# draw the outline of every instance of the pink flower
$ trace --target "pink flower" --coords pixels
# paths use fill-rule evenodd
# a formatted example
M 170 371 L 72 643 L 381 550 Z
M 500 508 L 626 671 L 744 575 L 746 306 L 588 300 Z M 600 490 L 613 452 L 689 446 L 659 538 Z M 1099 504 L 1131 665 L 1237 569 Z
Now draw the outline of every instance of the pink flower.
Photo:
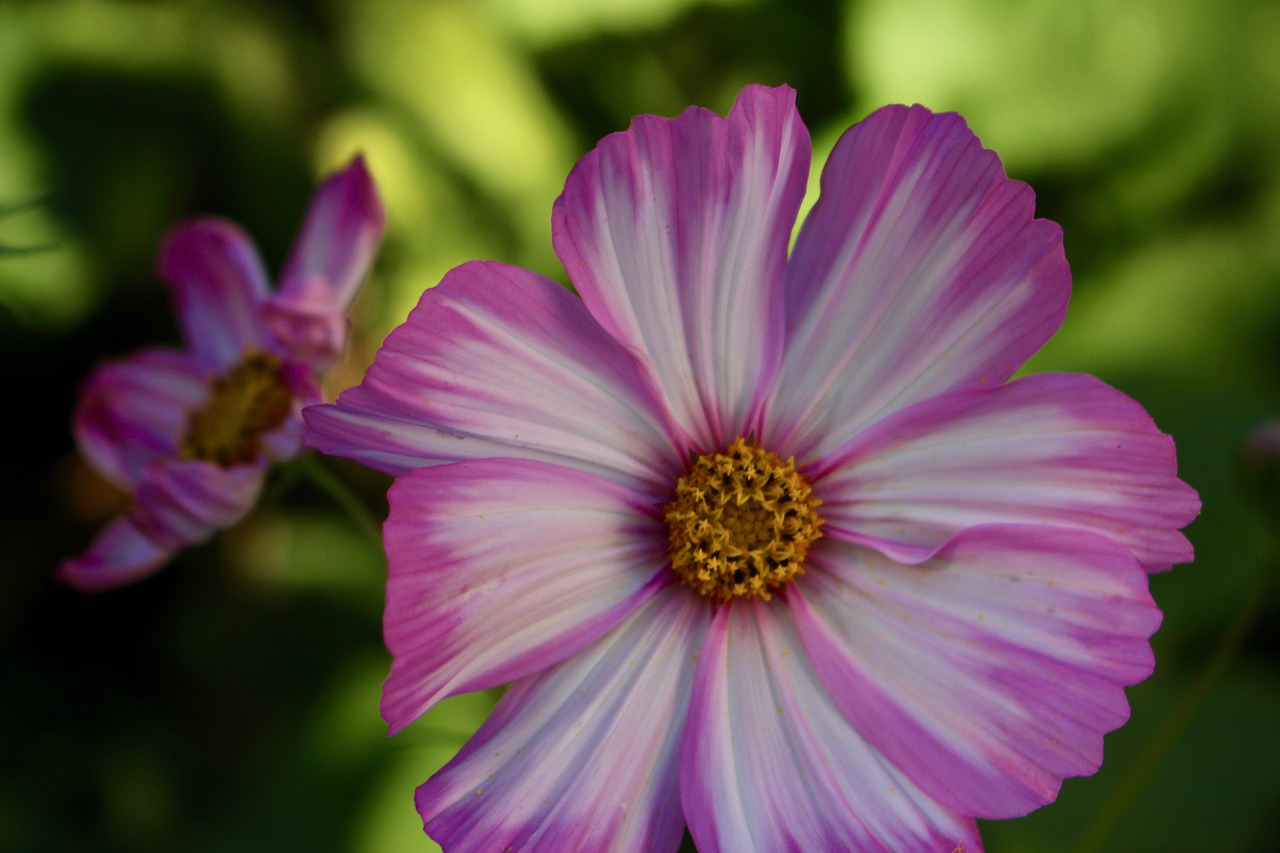
M 270 293 L 267 275 L 251 241 L 235 224 L 209 217 L 175 226 L 160 249 L 159 274 L 173 286 L 176 311 L 188 349 L 153 347 L 99 367 L 83 386 L 72 424 L 80 451 L 97 470 L 131 494 L 133 506 L 105 528 L 83 554 L 64 561 L 57 572 L 61 581 L 88 592 L 130 583 L 155 571 L 180 549 L 202 541 L 242 517 L 255 502 L 268 466 L 297 454 L 301 447 L 301 406 L 321 401 L 318 376 L 343 350 L 347 330 L 346 311 L 368 269 L 383 229 L 383 209 L 361 157 L 327 180 L 316 193 L 276 293 Z
M 395 732 L 446 696 L 515 682 L 460 754 L 416 792 L 426 830 L 448 850 L 676 850 L 686 823 L 700 850 L 979 850 L 974 819 L 1020 816 L 1054 799 L 1062 779 L 1098 769 L 1104 735 L 1128 718 L 1124 689 L 1153 671 L 1149 638 L 1162 618 L 1148 593 L 1147 574 L 1193 557 L 1179 529 L 1199 512 L 1196 494 L 1176 478 L 1174 447 L 1136 402 L 1087 375 L 1011 376 L 1063 321 L 1071 283 L 1058 225 L 1033 218 L 1032 190 L 1008 177 L 959 116 L 891 105 L 847 131 L 824 170 L 821 197 L 787 256 L 809 166 L 810 144 L 789 89 L 746 88 L 726 119 L 695 108 L 672 120 L 643 116 L 579 161 L 553 211 L 554 246 L 581 298 L 532 272 L 488 262 L 455 268 L 389 337 L 361 385 L 306 413 L 309 443 L 396 475 L 385 532 L 389 569 L 384 635 L 394 658 L 381 709 Z

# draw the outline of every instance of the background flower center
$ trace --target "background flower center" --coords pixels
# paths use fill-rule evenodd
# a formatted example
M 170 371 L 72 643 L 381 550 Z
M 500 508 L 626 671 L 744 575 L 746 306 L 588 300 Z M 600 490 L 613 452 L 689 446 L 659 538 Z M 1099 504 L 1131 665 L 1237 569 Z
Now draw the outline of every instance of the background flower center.
M 805 479 L 796 471 L 793 458 L 784 461 L 776 455 L 739 437 L 726 452 L 696 456 L 690 472 L 678 480 L 674 499 L 662 510 L 668 531 L 670 562 L 680 581 L 705 596 L 725 602 L 733 598 L 771 598 L 772 592 L 804 571 L 803 561 L 811 544 L 821 536 L 822 517 L 815 511 L 820 502 Z
M 282 378 L 280 361 L 268 353 L 252 352 L 227 373 L 214 381 L 205 405 L 190 415 L 187 432 L 180 445 L 184 458 L 208 460 L 226 468 L 252 461 L 261 451 L 261 436 L 280 426 L 288 415 L 292 404 L 292 393 Z

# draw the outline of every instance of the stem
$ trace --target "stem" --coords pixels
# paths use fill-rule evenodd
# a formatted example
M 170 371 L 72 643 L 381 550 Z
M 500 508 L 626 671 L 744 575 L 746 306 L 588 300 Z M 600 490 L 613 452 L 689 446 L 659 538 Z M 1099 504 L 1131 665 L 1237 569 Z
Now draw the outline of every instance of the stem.
M 337 477 L 321 463 L 318 454 L 306 453 L 298 461 L 296 467 L 316 486 L 328 496 L 351 517 L 356 524 L 381 551 L 383 546 L 380 523 L 369 509 L 343 480 Z
M 1264 559 L 1258 578 L 1248 591 L 1245 601 L 1190 685 L 1167 715 L 1159 728 L 1135 760 L 1107 803 L 1100 811 L 1076 847 L 1077 853 L 1095 853 L 1100 850 L 1190 723 L 1207 698 L 1211 690 L 1236 656 L 1261 613 L 1268 596 L 1274 560 Z

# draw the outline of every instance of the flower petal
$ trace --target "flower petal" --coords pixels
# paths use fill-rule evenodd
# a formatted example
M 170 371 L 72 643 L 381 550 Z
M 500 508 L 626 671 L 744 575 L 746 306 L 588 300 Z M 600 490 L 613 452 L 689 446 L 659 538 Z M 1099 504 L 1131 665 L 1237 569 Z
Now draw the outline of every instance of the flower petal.
M 267 300 L 262 314 L 276 337 L 295 359 L 304 360 L 316 370 L 324 370 L 341 352 L 345 344 L 348 324 L 346 310 L 366 275 L 385 227 L 385 213 L 362 157 L 356 157 L 348 167 L 325 181 L 316 193 L 283 274 L 280 289 Z
M 996 153 L 986 150 L 957 114 L 934 115 L 920 106 L 882 108 L 849 130 L 836 146 L 823 172 L 821 197 L 804 223 L 787 270 L 787 348 L 771 402 L 765 441 L 805 460 L 828 453 L 880 415 L 945 391 L 1003 382 L 1056 331 L 1064 316 L 1071 283 L 1058 225 L 1033 218 L 1034 196 L 1028 185 L 1006 178 Z
M 693 107 L 676 119 L 637 116 L 628 131 L 608 136 L 576 166 L 553 210 L 553 238 L 558 255 L 594 317 L 616 338 L 651 364 L 661 394 L 702 449 L 721 448 L 752 428 L 763 390 L 775 372 L 783 336 L 781 287 L 787 247 L 806 181 L 810 155 L 809 137 L 795 109 L 792 89 L 745 88 L 726 119 Z
M 982 850 L 975 823 L 935 803 L 852 729 L 811 669 L 785 609 L 775 602 L 735 602 L 719 610 L 699 658 L 683 749 L 681 786 L 683 806 L 693 837 L 702 853 L 733 853 L 737 851 L 854 850 Z
M 376 189 L 362 156 L 356 156 L 348 166 L 328 178 L 315 193 L 281 279 L 280 294 L 289 296 L 296 289 L 307 290 L 309 282 L 319 279 L 326 283 L 339 310 L 343 310 L 351 303 L 371 264 L 385 226 L 385 213 Z
M 973 527 L 955 536 L 930 561 L 914 566 L 895 563 L 876 552 L 834 542 L 810 554 L 814 567 L 789 601 L 808 656 L 845 716 L 880 752 L 929 795 L 958 812 L 988 818 L 1020 816 L 1056 798 L 1062 778 L 1095 773 L 1102 759 L 1103 734 L 1126 722 L 1129 711 L 1123 687 L 1147 678 L 1154 665 L 1148 639 L 1162 619 L 1148 593 L 1146 574 L 1125 549 L 1098 535 L 1060 528 L 1016 525 Z
M 390 514 L 383 530 L 389 573 L 383 635 L 394 659 L 381 702 L 384 717 L 395 732 L 443 697 L 506 683 L 551 666 L 598 639 L 670 579 L 665 574 L 665 535 L 648 497 L 579 470 L 529 460 L 491 459 L 417 469 L 399 478 L 389 492 Z
M 222 370 L 239 361 L 247 349 L 266 349 L 270 337 L 260 317 L 260 306 L 268 293 L 268 280 L 260 258 L 250 238 L 234 223 L 214 218 L 203 218 L 179 225 L 167 234 L 160 251 L 159 275 L 172 285 L 177 316 L 186 341 L 198 362 L 207 369 Z
M 259 437 L 263 455 L 271 462 L 282 462 L 297 456 L 302 449 L 302 437 L 305 426 L 300 412 L 295 401 L 294 409 L 288 414 L 280 427 Z
M 1035 523 L 1091 530 L 1124 545 L 1151 571 L 1193 559 L 1191 545 L 1177 529 L 1192 521 L 1201 506 L 1193 489 L 1177 479 L 1173 439 L 1160 433 L 1140 404 L 1091 376 L 1046 373 L 1024 377 L 999 387 L 940 395 L 899 412 L 867 429 L 813 473 L 822 498 L 827 533 L 876 548 L 895 559 L 916 563 L 960 530 L 981 523 Z
M 654 400 L 634 360 L 598 327 L 577 297 L 551 281 L 516 267 L 475 261 L 451 271 L 438 286 L 426 291 L 406 322 L 389 334 L 361 386 L 344 391 L 335 405 L 307 408 L 308 442 L 326 453 L 347 456 L 394 475 L 431 463 L 496 456 L 534 458 L 577 467 L 627 482 L 642 480 L 669 491 L 682 460 L 660 404 Z
M 416 800 L 428 833 L 446 849 L 672 852 L 678 848 L 685 824 L 679 800 L 679 751 L 695 664 L 710 610 L 686 589 L 672 585 L 662 590 L 601 639 L 556 666 L 513 684 L 480 730 L 448 765 L 418 789 Z
M 295 281 L 290 291 L 273 294 L 262 306 L 262 317 L 275 338 L 292 358 L 306 363 L 317 372 L 325 370 L 345 347 L 349 324 L 345 308 L 335 299 L 328 283 L 319 277 Z
M 126 358 L 101 365 L 91 375 L 80 392 L 73 420 L 73 429 L 79 449 L 96 470 L 125 490 L 132 490 L 147 463 L 154 458 L 174 453 L 186 427 L 188 413 L 200 404 L 207 392 L 207 385 L 202 373 L 185 353 L 164 348 L 151 348 L 138 351 Z
M 57 571 L 57 580 L 83 592 L 99 592 L 126 585 L 148 576 L 165 563 L 173 555 L 173 550 L 158 544 L 139 529 L 131 515 L 125 515 L 115 520 L 102 530 L 83 554 L 63 561 Z
M 156 460 L 149 464 L 139 480 L 135 494 L 138 505 L 135 514 L 135 522 L 146 536 L 167 547 L 176 548 L 201 542 L 218 530 L 229 526 L 244 516 L 254 504 L 260 491 L 266 463 L 241 465 L 225 468 L 208 461 L 168 458 Z

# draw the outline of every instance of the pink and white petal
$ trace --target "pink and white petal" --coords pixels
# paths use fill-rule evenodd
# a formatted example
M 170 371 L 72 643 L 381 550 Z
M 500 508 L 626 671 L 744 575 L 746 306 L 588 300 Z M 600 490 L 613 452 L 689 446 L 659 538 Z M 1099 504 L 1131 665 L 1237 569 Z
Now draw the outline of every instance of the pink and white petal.
M 826 534 L 878 549 L 897 561 L 918 562 L 963 528 L 986 523 L 1033 523 L 1090 530 L 1127 547 L 1149 571 L 1192 560 L 1192 546 L 1179 530 L 1196 516 L 1201 506 L 1195 491 L 1177 478 L 1173 439 L 1160 432 L 1140 404 L 1091 376 L 1063 374 L 1026 376 L 1002 386 L 940 395 L 893 414 L 870 427 L 814 469 L 811 475 L 822 498 Z
M 280 295 L 286 297 L 303 295 L 317 279 L 326 284 L 333 303 L 340 312 L 350 304 L 369 270 L 385 227 L 385 213 L 375 185 L 362 156 L 356 156 L 348 166 L 328 178 L 315 193 L 281 278 Z
M 216 531 L 229 526 L 244 516 L 256 502 L 263 480 L 265 463 L 240 465 L 224 468 L 208 461 L 171 458 L 154 460 L 142 474 L 136 489 L 135 523 L 143 533 L 165 547 L 177 548 L 202 542 Z
M 764 392 L 776 369 L 784 335 L 781 290 L 788 244 L 806 183 L 810 156 L 809 136 L 797 113 L 792 89 L 750 86 L 742 91 L 727 118 L 693 107 L 675 119 L 637 116 L 628 131 L 608 136 L 575 166 L 553 211 L 553 239 L 557 253 L 593 316 L 622 344 L 645 358 L 661 395 L 701 449 L 720 448 L 752 429 Z
M 171 349 L 150 348 L 138 351 L 123 359 L 102 364 L 90 376 L 80 391 L 73 419 L 73 430 L 79 450 L 94 468 L 123 489 L 132 490 L 146 465 L 154 458 L 173 454 L 185 429 L 189 412 L 202 402 L 209 389 L 203 373 L 186 353 Z
M 345 348 L 349 323 L 344 305 L 337 300 L 328 282 L 318 277 L 295 279 L 289 291 L 274 294 L 262 305 L 262 315 L 265 323 L 290 358 L 307 363 L 314 371 L 324 371 Z
M 159 275 L 172 286 L 177 316 L 185 339 L 198 362 L 205 368 L 220 371 L 240 361 L 245 351 L 251 349 L 268 349 L 272 339 L 260 316 L 260 307 L 268 292 L 268 278 L 256 249 L 249 237 L 234 223 L 214 218 L 202 218 L 178 225 L 167 234 L 160 250 Z
M 628 483 L 645 482 L 653 489 L 669 491 L 686 457 L 661 404 L 652 395 L 635 360 L 595 324 L 579 298 L 550 280 L 517 267 L 474 261 L 451 271 L 437 287 L 427 290 L 407 320 L 389 334 L 361 385 L 343 392 L 335 404 L 307 409 L 308 443 L 326 453 L 349 457 L 394 475 L 432 463 L 499 456 L 538 459 L 576 467 Z
M 300 409 L 296 408 L 290 413 L 279 428 L 261 436 L 262 452 L 265 458 L 271 462 L 282 462 L 296 457 L 303 448 L 302 437 L 305 426 Z
M 383 636 L 394 661 L 382 697 L 382 713 L 394 733 L 446 696 L 500 685 L 548 668 L 593 643 L 669 581 L 665 571 L 665 536 L 654 506 L 645 495 L 579 470 L 536 461 L 499 458 L 417 469 L 399 478 L 389 491 L 390 514 L 383 531 L 389 572 Z
M 513 684 L 480 730 L 448 765 L 417 790 L 416 802 L 429 835 L 448 850 L 517 850 L 672 852 L 679 847 L 685 824 L 679 796 L 679 754 L 694 668 L 709 619 L 709 608 L 686 589 L 670 584 L 603 637 L 560 664 Z
M 837 144 L 823 172 L 820 197 L 801 230 L 787 270 L 787 347 L 771 401 L 765 440 L 804 460 L 827 454 L 882 415 L 949 390 L 1002 383 L 1055 332 L 1064 317 L 1071 283 L 1058 225 L 1034 218 L 1034 194 L 1026 184 L 1008 179 L 995 152 L 986 150 L 957 114 L 934 114 L 921 107 L 884 107 L 850 129 Z
M 62 562 L 55 575 L 59 581 L 82 592 L 102 592 L 132 583 L 152 574 L 172 557 L 173 549 L 159 545 L 138 528 L 130 513 L 116 519 L 101 531 L 84 553 Z
M 1144 680 L 1154 668 L 1149 639 L 1162 619 L 1148 592 L 1147 575 L 1127 551 L 1101 535 L 1059 528 L 1017 525 L 968 528 L 942 547 L 933 558 L 916 566 L 896 563 L 874 551 L 831 541 L 810 553 L 813 566 L 788 601 L 810 662 L 849 721 L 873 746 L 927 794 L 955 811 L 989 819 L 1019 816 L 1055 799 L 1063 777 L 1093 774 L 1102 761 L 1103 735 L 1127 721 L 1128 707 L 1123 687 Z
M 851 727 L 813 671 L 786 610 L 774 603 L 734 602 L 718 611 L 699 658 L 683 748 L 681 787 L 684 810 L 694 840 L 702 853 L 735 853 L 739 851 L 929 850 L 933 851 L 982 850 L 975 822 L 936 803 Z

